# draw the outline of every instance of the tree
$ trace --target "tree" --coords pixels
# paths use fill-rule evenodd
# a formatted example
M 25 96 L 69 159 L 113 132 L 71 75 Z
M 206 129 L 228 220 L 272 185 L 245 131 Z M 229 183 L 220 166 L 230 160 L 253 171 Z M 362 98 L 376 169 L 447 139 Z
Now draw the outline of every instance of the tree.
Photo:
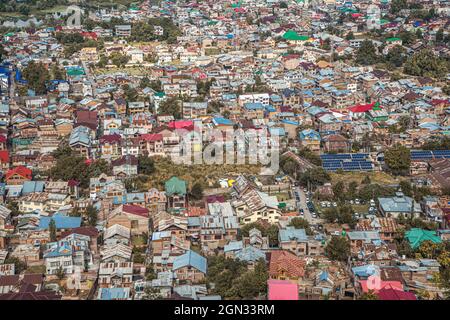
M 345 238 L 340 236 L 333 236 L 332 238 L 325 248 L 325 252 L 326 256 L 332 260 L 335 260 L 345 262 L 347 261 L 350 254 L 350 245 L 349 241 Z
M 410 164 L 411 160 L 410 154 L 410 150 L 404 146 L 397 144 L 397 145 L 388 149 L 384 153 L 385 163 L 391 172 L 396 175 L 405 175 L 409 173 Z
M 436 33 L 435 37 L 436 43 L 442 43 L 443 39 L 444 39 L 444 35 L 443 28 L 440 28 Z
M 97 223 L 98 217 L 98 210 L 92 205 L 90 205 L 86 207 L 86 214 L 88 221 L 88 225 L 95 227 Z
M 369 290 L 368 292 L 364 293 L 360 296 L 359 300 L 378 300 L 378 298 L 377 294 L 375 294 L 373 290 Z
M 435 56 L 432 50 L 428 49 L 424 49 L 418 52 L 417 52 L 409 58 L 407 60 L 404 67 L 404 72 L 411 75 L 416 76 L 422 76 L 436 78 L 442 78 L 448 73 L 449 63 L 445 59 Z
M 117 66 L 115 67 L 123 67 L 127 64 L 130 59 L 130 57 L 129 56 L 118 53 L 113 53 L 110 58 L 112 63 L 113 64 Z
M 50 75 L 48 70 L 43 63 L 35 63 L 34 61 L 30 61 L 26 68 L 23 71 L 23 77 L 28 83 L 28 87 L 34 90 L 36 94 L 41 95 L 46 93 L 46 82 L 50 79 Z
M 309 222 L 305 219 L 299 217 L 296 217 L 292 218 L 289 224 L 289 226 L 291 226 L 295 228 L 296 229 L 305 229 L 306 234 L 308 235 L 312 235 L 313 233 L 310 227 Z
M 300 181 L 303 185 L 307 185 L 309 183 L 314 187 L 316 187 L 322 185 L 326 182 L 330 181 L 331 179 L 327 171 L 320 167 L 316 167 L 316 168 L 306 170 L 305 172 L 301 174 L 299 179 Z
M 368 40 L 364 40 L 361 44 L 361 45 L 356 54 L 356 61 L 358 64 L 365 65 L 370 65 L 375 64 L 378 60 L 377 51 L 375 47 L 372 42 L 372 41 Z
M 2 44 L 0 44 L 0 63 L 4 62 L 3 61 L 3 57 L 6 56 L 7 53 Z
M 199 200 L 203 198 L 203 187 L 201 183 L 197 182 L 195 183 L 194 183 L 191 189 L 190 196 L 196 200 Z
M 143 300 L 155 300 L 162 299 L 163 297 L 161 293 L 157 288 L 152 288 L 154 287 L 147 286 L 144 290 L 144 295 Z
M 177 97 L 170 97 L 170 98 L 166 100 L 161 103 L 158 109 L 158 113 L 161 114 L 167 115 L 171 115 L 176 119 L 181 119 L 182 114 L 181 113 L 181 106 L 180 102 Z
M 359 184 L 355 181 L 351 181 L 348 185 L 347 192 L 349 200 L 350 199 L 354 199 L 356 196 L 358 185 Z
M 57 270 L 56 275 L 59 280 L 62 280 L 64 278 L 65 274 L 65 272 L 62 266 L 60 266 Z
M 49 227 L 50 239 L 51 242 L 55 242 L 57 240 L 56 229 L 56 224 L 54 219 L 51 219 L 49 223 Z
M 333 185 L 332 188 L 334 196 L 334 197 L 340 201 L 344 200 L 345 195 L 344 190 L 345 192 L 345 186 L 343 182 L 341 181 L 339 181 Z
M 410 182 L 406 180 L 402 180 L 399 184 L 400 187 L 403 193 L 407 196 L 411 197 L 413 194 L 412 190 L 412 186 Z
M 348 32 L 346 36 L 346 40 L 351 40 L 355 38 L 353 32 L 351 31 L 349 32 Z
M 404 9 L 407 9 L 408 7 L 407 1 L 405 0 L 393 0 L 391 3 L 390 8 L 390 12 L 395 15 L 396 14 L 398 14 L 398 12 Z
M 155 171 L 155 167 L 153 159 L 152 159 L 149 157 L 142 155 L 141 154 L 138 158 L 138 169 L 141 174 L 150 175 L 154 173 Z
M 283 9 L 287 9 L 288 8 L 288 4 L 286 2 L 282 1 L 281 3 L 280 1 L 279 7 Z
M 27 266 L 27 264 L 23 261 L 21 260 L 17 257 L 10 257 L 4 260 L 4 264 L 14 264 L 14 269 L 16 274 L 19 274 L 26 270 Z
M 406 60 L 406 49 L 400 45 L 396 45 L 396 46 L 389 50 L 388 54 L 386 56 L 386 61 L 392 66 L 397 67 L 401 67 Z

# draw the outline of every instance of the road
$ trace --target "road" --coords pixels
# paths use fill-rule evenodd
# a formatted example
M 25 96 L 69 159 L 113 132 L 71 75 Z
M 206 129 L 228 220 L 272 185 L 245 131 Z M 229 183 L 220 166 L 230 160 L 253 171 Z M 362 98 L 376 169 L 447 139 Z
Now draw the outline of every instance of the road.
M 306 194 L 302 188 L 300 187 L 293 186 L 292 188 L 294 193 L 294 198 L 296 193 L 300 195 L 300 201 L 297 201 L 297 210 L 303 209 L 304 213 L 303 218 L 308 221 L 311 225 L 315 225 L 319 224 L 323 222 L 323 220 L 319 218 L 314 218 L 311 213 L 307 206 L 306 198 Z

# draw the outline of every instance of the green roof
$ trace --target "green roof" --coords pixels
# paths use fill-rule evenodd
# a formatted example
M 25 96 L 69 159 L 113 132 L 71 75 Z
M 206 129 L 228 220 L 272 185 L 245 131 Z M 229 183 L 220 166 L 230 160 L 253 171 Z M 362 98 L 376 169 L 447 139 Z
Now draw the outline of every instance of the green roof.
M 165 182 L 165 189 L 166 195 L 170 196 L 174 194 L 183 195 L 185 195 L 187 192 L 186 186 L 186 182 L 174 176 Z
M 437 236 L 435 231 L 431 231 L 418 228 L 413 228 L 407 232 L 406 231 L 405 236 L 408 240 L 412 248 L 414 249 L 418 248 L 421 244 L 423 242 L 428 240 L 434 243 L 440 243 L 442 242 L 441 238 Z
M 401 38 L 395 37 L 390 37 L 392 38 L 387 38 L 386 41 L 388 42 L 401 41 Z
M 293 31 L 294 30 L 290 30 L 286 32 L 285 32 L 283 36 L 282 35 L 283 39 L 294 41 L 305 41 L 309 39 L 309 37 L 308 36 L 298 35 L 297 32 Z
M 80 68 L 68 68 L 67 70 L 67 74 L 70 76 L 86 75 L 85 74 L 84 69 Z

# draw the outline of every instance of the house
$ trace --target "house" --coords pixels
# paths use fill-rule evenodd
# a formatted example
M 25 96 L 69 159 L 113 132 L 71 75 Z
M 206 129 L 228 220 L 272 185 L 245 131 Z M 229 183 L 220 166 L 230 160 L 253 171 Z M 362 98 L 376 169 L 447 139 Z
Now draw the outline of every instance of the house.
M 32 178 L 32 170 L 29 169 L 23 166 L 19 166 L 14 168 L 7 171 L 5 175 L 5 181 L 6 181 L 8 185 L 18 185 L 22 184 L 26 181 L 30 181 Z
M 350 243 L 350 247 L 352 254 L 356 254 L 360 251 L 364 244 L 372 244 L 379 245 L 381 244 L 381 240 L 378 231 L 351 231 L 347 233 L 347 238 L 349 239 Z
M 4 275 L 0 276 L 0 300 L 2 300 L 4 294 L 12 293 L 17 291 L 24 286 L 26 286 L 33 290 L 31 292 L 40 292 L 43 288 L 44 280 L 44 276 L 41 274 L 22 274 L 20 275 Z M 21 292 L 26 290 L 20 290 Z
M 381 214 L 385 217 L 391 217 L 398 218 L 401 214 L 404 217 L 419 217 L 421 213 L 421 209 L 419 204 L 415 200 L 410 197 L 406 196 L 401 192 L 397 192 L 394 197 L 382 197 L 378 198 L 379 203 L 379 207 Z
M 112 161 L 111 163 L 113 170 L 113 174 L 118 177 L 121 178 L 129 177 L 130 176 L 137 175 L 138 171 L 138 160 L 135 156 L 131 155 L 126 155 Z
M 130 229 L 132 235 L 136 235 L 144 233 L 148 233 L 149 229 L 149 209 L 136 205 L 132 205 L 124 204 L 121 205 L 110 213 L 107 220 L 107 226 L 109 227 L 115 224 L 119 224 Z
M 409 242 L 412 249 L 416 249 L 425 241 L 430 241 L 433 243 L 441 243 L 442 241 L 440 237 L 436 235 L 436 231 L 431 231 L 418 228 L 413 228 L 405 232 L 405 237 L 408 241 Z
M 133 262 L 104 262 L 100 264 L 99 271 L 99 279 L 98 281 L 100 288 L 116 288 L 120 287 L 131 288 L 133 281 L 132 282 L 133 272 Z
M 351 144 L 349 140 L 343 136 L 339 134 L 333 134 L 326 136 L 323 138 L 324 148 L 324 152 L 331 153 L 346 153 L 351 151 Z
M 301 145 L 315 153 L 319 153 L 320 151 L 320 146 L 321 138 L 319 133 L 311 129 L 304 129 L 306 130 L 302 130 L 299 134 L 299 139 L 301 143 Z
M 105 245 L 114 245 L 120 243 L 127 245 L 130 243 L 131 235 L 131 230 L 128 228 L 122 225 L 118 224 L 115 224 L 105 229 L 104 234 L 104 241 Z
M 2 205 L 0 205 L 0 230 L 5 230 L 8 225 L 10 225 L 11 221 L 11 210 Z
M 269 265 L 269 278 L 277 280 L 288 280 L 293 283 L 300 283 L 305 275 L 305 268 L 306 264 L 305 260 L 301 259 L 292 253 L 288 251 L 284 250 L 278 250 L 270 252 Z
M 167 206 L 168 210 L 178 210 L 183 209 L 187 207 L 187 186 L 185 181 L 178 178 L 174 176 L 165 182 L 165 192 L 167 199 Z
M 185 281 L 189 283 L 197 283 L 203 281 L 206 275 L 207 269 L 207 262 L 205 258 L 193 251 L 189 250 L 188 252 L 175 258 L 173 262 L 173 266 L 172 270 L 180 281 Z

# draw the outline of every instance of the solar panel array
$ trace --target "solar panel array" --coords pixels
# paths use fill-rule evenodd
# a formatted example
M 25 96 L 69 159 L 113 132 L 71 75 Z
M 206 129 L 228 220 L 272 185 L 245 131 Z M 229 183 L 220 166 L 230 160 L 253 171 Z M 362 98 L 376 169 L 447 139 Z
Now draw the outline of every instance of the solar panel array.
M 369 155 L 368 153 L 357 153 L 353 154 L 347 153 L 349 154 L 325 154 L 321 155 L 322 162 L 322 166 L 325 170 L 330 171 L 336 171 L 340 169 L 344 171 L 372 171 L 374 167 L 372 161 L 368 159 Z
M 438 159 L 449 158 L 450 160 L 450 150 L 412 150 L 411 153 L 411 160 L 425 160 Z

